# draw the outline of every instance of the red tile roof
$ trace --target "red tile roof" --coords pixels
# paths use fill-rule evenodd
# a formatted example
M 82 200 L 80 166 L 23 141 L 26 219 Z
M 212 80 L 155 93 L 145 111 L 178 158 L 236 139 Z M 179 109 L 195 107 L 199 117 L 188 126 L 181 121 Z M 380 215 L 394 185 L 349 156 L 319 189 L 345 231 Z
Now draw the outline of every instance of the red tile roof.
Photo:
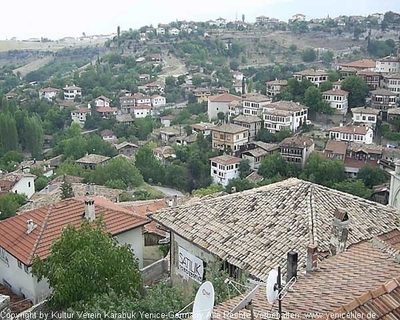
M 227 165 L 239 163 L 243 160 L 240 158 L 228 155 L 222 155 L 216 157 L 210 158 L 210 161 L 212 161 L 220 164 Z
M 211 96 L 209 97 L 209 101 L 214 102 L 226 102 L 239 101 L 242 99 L 239 97 L 228 93 L 224 93 L 224 94 L 217 95 L 215 96 Z
M 352 159 L 347 157 L 346 158 L 344 162 L 345 167 L 352 168 L 360 169 L 364 167 L 366 165 L 370 165 L 374 167 L 378 166 L 378 162 L 377 161 L 367 160 L 363 161 L 363 160 Z
M 362 296 L 363 300 L 359 299 L 357 307 L 363 302 L 369 301 L 364 294 L 367 291 L 374 290 L 379 286 L 386 282 L 399 277 L 400 273 L 400 265 L 394 256 L 382 251 L 373 241 L 364 241 L 349 247 L 345 252 L 319 262 L 318 269 L 312 273 L 298 275 L 297 281 L 281 302 L 283 311 L 297 315 L 301 319 L 307 319 L 307 313 L 317 313 L 322 314 L 333 312 L 342 306 L 346 306 L 350 309 L 355 298 Z M 253 307 L 257 318 L 265 318 L 272 313 L 277 311 L 277 303 L 272 307 L 266 300 L 265 288 L 258 291 L 253 301 Z M 233 309 L 243 297 L 238 297 L 219 304 L 214 309 L 214 313 L 220 315 Z M 378 295 L 376 291 L 372 291 L 374 299 L 382 295 L 383 291 Z M 241 310 L 241 315 L 250 316 L 247 310 Z M 400 237 L 400 230 L 394 230 L 395 235 Z M 385 292 L 392 288 L 393 283 L 391 283 Z M 381 319 L 400 319 L 395 317 Z M 380 302 L 375 300 L 376 307 Z M 386 297 L 381 299 L 390 299 Z M 242 317 L 241 319 L 250 319 Z
M 354 134 L 364 135 L 367 133 L 370 128 L 367 126 L 340 126 L 342 127 L 338 127 L 330 128 L 329 131 L 331 132 L 335 132 L 351 134 L 356 133 Z
M 395 320 L 400 319 L 400 277 L 397 277 L 397 279 L 393 279 L 385 284 L 380 286 L 373 290 L 368 291 L 347 304 L 325 315 L 317 320 L 336 320 L 335 315 L 342 315 L 342 319 L 356 319 Z
M 374 68 L 376 67 L 376 62 L 372 60 L 366 59 L 361 59 L 363 60 L 359 60 L 347 63 L 341 63 L 340 66 L 345 67 L 351 67 L 359 69 L 363 69 Z
M 61 236 L 63 228 L 71 224 L 76 227 L 80 227 L 83 218 L 84 210 L 84 202 L 85 198 L 72 198 L 26 212 L 0 222 L 0 246 L 16 258 L 26 265 L 31 265 L 34 256 L 44 259 L 49 255 L 53 242 Z M 109 233 L 116 235 L 144 225 L 151 221 L 101 197 L 94 196 L 90 198 L 95 201 L 95 208 L 96 216 L 103 215 L 103 220 Z M 36 227 L 31 233 L 27 234 L 27 220 L 32 219 Z
M 344 141 L 329 140 L 326 145 L 325 150 L 326 152 L 330 152 L 336 154 L 340 154 L 345 155 L 347 150 L 347 143 Z
M 137 105 L 139 106 L 134 106 L 133 109 L 136 110 L 142 110 L 146 109 L 147 110 L 151 110 L 152 108 L 151 106 L 147 105 Z

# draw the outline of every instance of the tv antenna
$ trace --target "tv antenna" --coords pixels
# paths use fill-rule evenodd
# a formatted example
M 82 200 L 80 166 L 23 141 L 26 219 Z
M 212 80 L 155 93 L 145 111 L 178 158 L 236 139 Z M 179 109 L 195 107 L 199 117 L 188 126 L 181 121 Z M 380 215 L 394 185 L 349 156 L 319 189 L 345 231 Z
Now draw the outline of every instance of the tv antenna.
M 211 318 L 215 300 L 215 293 L 213 285 L 210 281 L 206 281 L 201 285 L 197 291 L 194 301 L 175 314 L 175 317 L 179 318 L 187 315 L 192 316 L 192 320 L 210 320 Z M 193 306 L 192 313 L 181 313 L 192 304 Z
M 286 295 L 289 290 L 296 282 L 296 277 L 294 276 L 288 281 L 284 287 L 282 287 L 281 270 L 280 266 L 278 266 L 278 270 L 272 269 L 269 273 L 266 286 L 266 295 L 267 299 L 270 304 L 274 304 L 278 299 L 278 319 L 281 320 L 282 318 L 282 300 Z
M 244 309 L 250 310 L 251 315 L 251 319 L 254 320 L 254 314 L 252 301 L 260 286 L 261 285 L 258 285 L 250 291 L 241 301 L 240 303 L 231 310 L 229 314 L 232 315 L 241 310 Z

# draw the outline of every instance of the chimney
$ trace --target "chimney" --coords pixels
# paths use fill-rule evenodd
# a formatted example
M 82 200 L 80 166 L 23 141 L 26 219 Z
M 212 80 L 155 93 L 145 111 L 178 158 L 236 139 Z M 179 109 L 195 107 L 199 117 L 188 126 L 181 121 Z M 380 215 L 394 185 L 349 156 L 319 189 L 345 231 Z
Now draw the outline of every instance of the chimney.
M 236 193 L 236 187 L 231 187 L 231 193 Z
M 174 195 L 173 200 L 173 206 L 177 206 L 178 204 L 178 199 L 177 195 Z
M 86 199 L 84 203 L 85 205 L 84 210 L 84 216 L 89 222 L 93 222 L 95 219 L 95 209 L 94 200 L 92 199 Z
M 27 220 L 27 234 L 29 234 L 38 226 L 36 225 L 35 225 L 32 219 L 28 219 L 30 220 Z
M 345 250 L 348 237 L 349 227 L 350 222 L 349 217 L 346 210 L 342 208 L 336 208 L 334 214 L 332 226 L 331 236 L 330 243 L 330 247 L 329 249 L 332 256 L 342 252 Z
M 171 198 L 169 199 L 168 200 L 168 207 L 172 207 L 173 205 L 173 199 Z
M 311 244 L 309 244 L 307 248 L 307 257 L 306 268 L 306 272 L 309 273 L 316 270 L 318 266 L 318 245 L 315 243 Z
M 294 251 L 290 251 L 287 255 L 287 276 L 286 283 L 290 283 L 288 282 L 293 278 L 297 278 L 297 274 L 298 258 L 298 253 Z

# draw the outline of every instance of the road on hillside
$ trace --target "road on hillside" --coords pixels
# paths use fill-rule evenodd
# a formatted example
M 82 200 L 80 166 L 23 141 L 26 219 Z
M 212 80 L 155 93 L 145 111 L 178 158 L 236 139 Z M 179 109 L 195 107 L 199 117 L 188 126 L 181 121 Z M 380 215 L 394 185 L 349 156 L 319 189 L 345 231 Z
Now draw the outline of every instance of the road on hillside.
M 164 55 L 163 56 L 164 66 L 162 72 L 159 76 L 159 80 L 165 82 L 165 78 L 169 77 L 167 76 L 172 76 L 177 77 L 181 75 L 183 75 L 187 73 L 187 69 L 185 65 L 175 56 L 171 54 L 166 54 Z
M 184 196 L 183 193 L 178 190 L 167 187 L 155 186 L 151 186 L 153 187 L 159 191 L 165 194 L 165 195 L 170 197 L 175 196 L 175 195 L 180 197 Z

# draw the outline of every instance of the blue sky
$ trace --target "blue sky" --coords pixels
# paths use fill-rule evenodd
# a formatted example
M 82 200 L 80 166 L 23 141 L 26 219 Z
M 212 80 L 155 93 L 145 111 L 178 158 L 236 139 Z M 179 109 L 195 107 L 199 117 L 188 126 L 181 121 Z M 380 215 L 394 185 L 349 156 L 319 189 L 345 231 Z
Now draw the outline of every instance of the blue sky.
M 45 37 L 56 39 L 68 36 L 80 36 L 84 31 L 87 35 L 102 34 L 108 34 L 116 31 L 119 24 L 122 30 L 139 28 L 140 26 L 160 23 L 167 23 L 177 19 L 184 20 L 204 21 L 217 18 L 220 16 L 229 20 L 234 20 L 237 14 L 238 19 L 244 14 L 247 22 L 254 22 L 256 16 L 264 15 L 285 20 L 297 13 L 303 13 L 309 18 L 344 15 L 366 15 L 370 13 L 392 11 L 400 12 L 400 0 L 254 0 L 203 0 L 199 1 L 167 0 L 118 0 L 110 1 L 80 0 L 71 0 L 60 2 L 52 0 L 17 0 L 9 1 L 2 5 L 2 14 L 0 21 L 0 39 L 9 39 L 15 36 L 19 39 L 24 39 L 32 37 Z

